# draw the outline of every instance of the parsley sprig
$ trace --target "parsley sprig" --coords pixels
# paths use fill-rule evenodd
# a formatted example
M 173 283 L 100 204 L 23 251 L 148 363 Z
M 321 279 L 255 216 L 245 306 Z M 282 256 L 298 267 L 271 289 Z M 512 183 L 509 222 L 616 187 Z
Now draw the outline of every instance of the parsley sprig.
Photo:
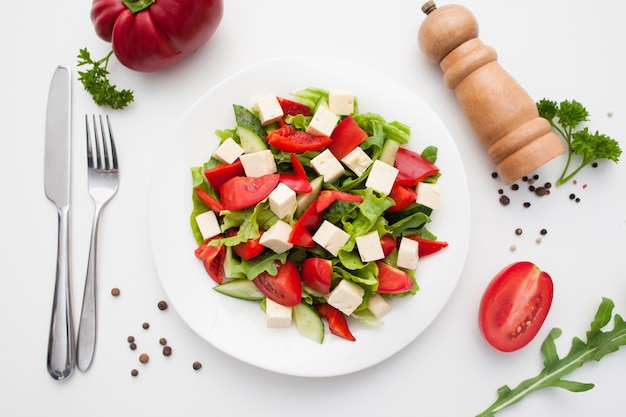
M 512 389 L 506 385 L 498 389 L 498 399 L 477 417 L 492 417 L 498 412 L 520 401 L 528 395 L 544 388 L 553 387 L 565 389 L 571 392 L 583 392 L 594 388 L 594 383 L 584 383 L 562 379 L 587 362 L 600 360 L 608 354 L 618 351 L 621 347 L 626 345 L 626 323 L 619 314 L 613 315 L 614 302 L 607 298 L 603 298 L 601 303 L 586 335 L 586 342 L 577 337 L 573 338 L 570 350 L 564 357 L 558 357 L 555 341 L 562 333 L 561 329 L 553 328 L 540 348 L 544 357 L 544 368 L 537 376 L 523 381 L 516 387 Z M 605 331 L 601 330 L 610 322 L 613 316 L 613 330 Z
M 548 120 L 553 128 L 561 135 L 567 144 L 568 152 L 566 164 L 556 184 L 561 185 L 567 183 L 586 166 L 600 159 L 606 159 L 618 162 L 622 151 L 617 141 L 597 131 L 593 133 L 586 127 L 580 130 L 576 130 L 580 124 L 589 120 L 589 113 L 583 105 L 574 100 L 566 100 L 559 103 L 544 98 L 536 104 L 540 116 Z M 574 154 L 580 157 L 580 166 L 570 171 L 570 165 Z
M 92 67 L 86 71 L 78 71 L 79 79 L 82 83 L 85 90 L 91 94 L 94 101 L 98 106 L 107 105 L 114 109 L 121 109 L 125 107 L 135 99 L 132 91 L 127 89 L 117 90 L 115 85 L 111 84 L 108 78 L 109 73 L 107 69 L 109 60 L 113 53 L 112 51 L 102 59 L 94 61 L 86 47 L 79 50 L 78 61 L 78 66 L 90 65 Z

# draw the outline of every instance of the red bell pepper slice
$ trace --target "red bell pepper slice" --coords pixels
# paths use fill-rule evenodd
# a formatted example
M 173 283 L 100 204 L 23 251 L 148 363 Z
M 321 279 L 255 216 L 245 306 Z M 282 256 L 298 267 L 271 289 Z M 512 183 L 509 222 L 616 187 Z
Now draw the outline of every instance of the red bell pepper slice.
M 399 171 L 395 184 L 410 186 L 416 186 L 418 182 L 422 181 L 428 177 L 437 174 L 439 171 L 438 167 L 420 155 L 412 151 L 405 148 L 399 148 L 396 157 L 395 166 Z
M 232 178 L 223 184 L 220 191 L 221 202 L 225 210 L 236 210 L 251 207 L 267 197 L 277 187 L 279 180 L 279 174 L 269 174 L 259 177 L 251 177 L 239 176 Z
M 195 256 L 203 261 L 204 268 L 210 277 L 218 284 L 222 284 L 224 280 L 224 263 L 226 251 L 224 244 L 212 245 L 209 244 L 210 241 L 217 238 L 223 238 L 222 234 L 213 238 L 208 239 L 201 244 L 195 251 Z
M 406 236 L 409 238 L 418 242 L 419 243 L 418 250 L 418 256 L 421 257 L 429 255 L 434 253 L 448 246 L 448 242 L 421 238 L 416 236 Z
M 329 329 L 331 333 L 350 341 L 355 341 L 356 339 L 350 331 L 345 315 L 339 310 L 327 303 L 315 304 L 316 310 L 320 316 L 326 318 L 329 324 Z
M 334 190 L 323 190 L 316 201 L 316 206 L 318 213 L 320 213 L 330 206 L 333 203 L 338 200 L 342 201 L 351 202 L 355 202 L 359 203 L 363 201 L 362 197 L 358 195 L 340 191 Z
M 230 164 L 221 164 L 209 169 L 205 170 L 204 174 L 208 181 L 214 189 L 219 191 L 223 184 L 232 178 L 238 176 L 245 176 L 245 172 L 241 162 L 238 158 L 234 163 Z
M 337 125 L 331 134 L 332 143 L 328 147 L 332 154 L 339 160 L 343 159 L 344 157 L 358 146 L 369 136 L 355 121 L 352 116 L 347 116 Z
M 390 234 L 385 234 L 380 239 L 384 257 L 386 257 L 393 252 L 397 245 L 396 239 Z
M 315 203 L 310 205 L 296 222 L 293 226 L 289 238 L 289 242 L 295 245 L 306 247 L 314 247 L 315 243 L 312 238 L 311 232 L 319 227 L 323 220 L 323 215 L 317 211 Z
M 294 153 L 291 153 L 291 161 L 293 168 L 294 173 L 280 173 L 280 181 L 296 192 L 305 193 L 312 191 L 312 188 L 306 174 L 304 168 Z
M 194 191 L 199 200 L 208 208 L 217 214 L 218 214 L 224 209 L 221 203 L 216 199 L 209 194 L 203 189 L 199 187 L 195 187 Z
M 317 150 L 327 146 L 333 141 L 330 137 L 321 135 L 314 135 L 297 129 L 290 125 L 286 124 L 285 125 L 269 133 L 267 137 L 268 143 L 280 150 L 287 152 L 292 152 L 301 153 L 307 151 Z
M 304 104 L 287 99 L 280 97 L 276 97 L 283 111 L 284 115 L 289 115 L 294 116 L 300 114 L 304 116 L 312 116 L 312 112 L 310 108 Z
M 395 183 L 393 186 L 391 191 L 389 195 L 394 201 L 395 205 L 391 207 L 386 211 L 391 212 L 396 212 L 402 210 L 408 206 L 416 201 L 417 197 L 417 193 L 415 187 L 411 187 Z

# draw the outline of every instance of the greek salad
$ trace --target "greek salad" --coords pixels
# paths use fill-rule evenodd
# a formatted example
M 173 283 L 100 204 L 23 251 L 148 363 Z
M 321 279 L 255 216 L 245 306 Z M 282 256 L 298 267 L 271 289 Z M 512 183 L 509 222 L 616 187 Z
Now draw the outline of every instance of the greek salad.
M 319 343 L 323 343 L 326 321 L 331 334 L 354 341 L 349 322 L 354 320 L 374 326 L 381 326 L 383 317 L 392 309 L 392 298 L 413 295 L 420 289 L 415 278 L 419 260 L 449 245 L 426 228 L 439 202 L 438 178 L 441 174 L 436 164 L 437 147 L 425 146 L 420 154 L 402 146 L 410 140 L 410 127 L 398 121 L 387 121 L 380 114 L 359 112 L 358 100 L 350 90 L 308 87 L 286 98 L 270 94 L 259 99 L 250 107 L 233 104 L 235 127 L 215 131 L 220 143 L 207 162 L 191 168 L 193 180 L 191 226 L 197 245 L 194 253 L 216 284 L 215 290 L 228 296 L 259 302 L 268 327 L 288 327 L 294 324 L 301 333 Z

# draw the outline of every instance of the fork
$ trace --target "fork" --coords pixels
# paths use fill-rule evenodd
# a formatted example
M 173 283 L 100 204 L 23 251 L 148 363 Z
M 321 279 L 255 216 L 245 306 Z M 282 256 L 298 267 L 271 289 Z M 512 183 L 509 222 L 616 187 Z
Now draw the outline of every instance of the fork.
M 92 227 L 88 262 L 77 341 L 76 359 L 78 368 L 82 371 L 88 370 L 92 363 L 95 350 L 96 338 L 96 294 L 96 284 L 97 270 L 96 265 L 98 228 L 101 209 L 117 192 L 119 181 L 117 153 L 110 121 L 106 115 L 106 129 L 101 115 L 92 117 L 92 130 L 90 126 L 89 117 L 85 114 L 88 175 L 88 189 L 95 205 Z

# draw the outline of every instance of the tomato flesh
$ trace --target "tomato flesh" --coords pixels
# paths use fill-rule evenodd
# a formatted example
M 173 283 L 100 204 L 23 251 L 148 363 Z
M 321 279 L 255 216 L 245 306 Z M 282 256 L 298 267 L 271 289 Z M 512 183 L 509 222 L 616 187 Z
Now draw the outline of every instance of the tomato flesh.
M 277 186 L 280 178 L 279 174 L 269 174 L 259 177 L 252 177 L 238 176 L 230 179 L 224 183 L 220 189 L 220 196 L 222 205 L 225 210 L 238 210 L 252 206 L 269 196 L 269 195 Z
M 488 285 L 481 300 L 479 312 L 479 321 L 480 329 L 487 342 L 495 348 L 504 352 L 512 352 L 525 346 L 535 337 L 545 320 L 550 309 L 553 297 L 553 282 L 548 273 L 540 270 L 537 266 L 530 262 L 523 261 L 510 264 L 499 272 Z
M 224 263 L 226 250 L 224 244 L 214 245 L 210 245 L 209 242 L 214 239 L 224 237 L 219 235 L 214 238 L 205 240 L 195 251 L 195 256 L 202 260 L 204 268 L 210 277 L 218 284 L 222 284 L 224 280 Z
M 268 298 L 275 302 L 284 306 L 294 306 L 300 303 L 302 292 L 302 283 L 300 274 L 295 263 L 289 260 L 284 264 L 277 263 L 278 271 L 274 277 L 265 271 L 254 278 L 253 282 L 262 293 Z
M 330 290 L 332 275 L 332 261 L 327 259 L 319 258 L 306 258 L 301 265 L 301 276 L 303 281 L 307 286 L 323 295 L 328 294 Z
M 376 261 L 376 265 L 378 266 L 378 279 L 379 281 L 378 292 L 382 294 L 400 294 L 409 291 L 413 288 L 414 283 L 406 272 L 381 261 Z

